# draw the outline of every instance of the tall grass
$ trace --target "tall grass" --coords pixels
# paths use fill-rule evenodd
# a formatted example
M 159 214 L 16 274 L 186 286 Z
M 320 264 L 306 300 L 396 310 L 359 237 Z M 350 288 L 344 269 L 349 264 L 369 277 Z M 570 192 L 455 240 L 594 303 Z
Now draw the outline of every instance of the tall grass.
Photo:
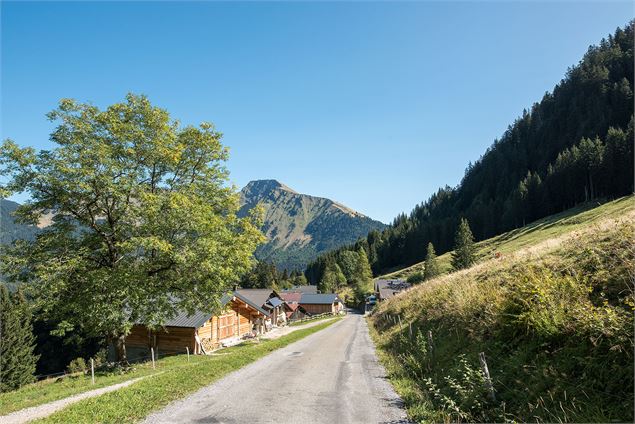
M 374 327 L 373 336 L 393 382 L 405 401 L 411 417 L 418 421 L 451 422 L 499 422 L 503 421 L 544 422 L 633 422 L 633 376 L 633 315 L 635 304 L 633 281 L 635 262 L 633 243 L 634 228 L 631 215 L 622 215 L 626 218 L 600 222 L 595 226 L 566 236 L 556 244 L 546 244 L 482 263 L 468 270 L 446 275 L 419 286 L 382 304 L 370 319 Z M 495 402 L 488 396 L 478 359 L 478 352 L 485 352 L 496 394 Z M 396 324 L 392 316 L 400 316 L 402 325 Z

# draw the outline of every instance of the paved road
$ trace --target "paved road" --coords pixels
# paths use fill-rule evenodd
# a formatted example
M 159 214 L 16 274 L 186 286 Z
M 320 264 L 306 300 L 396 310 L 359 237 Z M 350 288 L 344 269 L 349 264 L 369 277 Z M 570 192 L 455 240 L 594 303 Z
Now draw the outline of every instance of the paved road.
M 402 423 L 408 422 L 400 399 L 386 379 L 383 367 L 378 363 L 365 321 L 362 316 L 351 314 L 341 321 L 329 327 L 277 351 L 258 361 L 243 368 L 150 416 L 146 419 L 145 424 L 164 423 Z

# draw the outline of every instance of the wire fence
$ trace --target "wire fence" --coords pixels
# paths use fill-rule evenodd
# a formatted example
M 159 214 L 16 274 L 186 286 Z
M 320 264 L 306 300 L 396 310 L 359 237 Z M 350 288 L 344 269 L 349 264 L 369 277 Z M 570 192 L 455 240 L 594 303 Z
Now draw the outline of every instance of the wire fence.
M 124 361 L 106 361 L 102 363 L 99 362 L 95 363 L 93 358 L 88 360 L 84 370 L 73 372 L 67 370 L 54 373 L 36 375 L 35 380 L 40 381 L 55 378 L 64 378 L 74 376 L 78 376 L 100 372 L 107 372 L 137 364 L 149 364 L 165 358 L 176 356 L 187 356 L 189 361 L 190 352 L 185 346 L 182 352 L 169 351 L 169 352 L 156 351 L 149 349 L 147 354 L 135 354 L 131 355 Z

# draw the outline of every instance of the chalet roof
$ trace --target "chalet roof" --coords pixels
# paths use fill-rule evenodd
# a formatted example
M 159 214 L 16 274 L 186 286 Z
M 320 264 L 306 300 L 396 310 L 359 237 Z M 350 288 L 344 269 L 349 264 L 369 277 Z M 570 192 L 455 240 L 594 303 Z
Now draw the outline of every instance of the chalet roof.
M 297 292 L 281 292 L 280 296 L 287 304 L 296 303 L 300 301 L 302 294 L 303 293 Z
M 266 302 L 274 308 L 283 304 L 283 302 L 280 298 L 276 297 L 272 297 Z
M 271 296 L 275 297 L 276 293 L 272 290 L 268 289 L 239 289 L 234 292 L 234 296 L 235 296 L 265 315 L 268 316 L 271 314 L 263 308 Z
M 302 293 L 313 294 L 317 294 L 317 286 L 313 285 L 306 285 L 302 286 L 295 286 L 289 289 L 282 290 L 283 293 Z
M 379 291 L 379 295 L 380 299 L 384 300 L 392 297 L 396 294 L 400 292 L 400 290 L 394 290 L 390 288 L 380 288 Z
M 195 311 L 194 314 L 190 314 L 186 311 L 182 309 L 174 318 L 167 320 L 164 324 L 164 326 L 196 328 L 200 327 L 213 316 L 213 312 L 206 312 L 199 310 Z M 231 301 L 233 296 L 226 294 L 221 297 L 220 302 L 221 306 L 225 306 Z
M 175 317 L 165 322 L 164 326 L 178 327 L 199 328 L 214 315 L 208 312 L 196 311 L 193 315 L 189 315 L 186 311 L 180 311 Z
M 325 294 L 302 294 L 299 304 L 332 304 L 336 302 L 341 302 L 337 294 L 331 293 Z
M 391 289 L 397 292 L 409 288 L 411 285 L 402 279 L 396 279 L 388 280 L 380 279 L 375 281 L 375 291 L 381 293 L 381 289 Z

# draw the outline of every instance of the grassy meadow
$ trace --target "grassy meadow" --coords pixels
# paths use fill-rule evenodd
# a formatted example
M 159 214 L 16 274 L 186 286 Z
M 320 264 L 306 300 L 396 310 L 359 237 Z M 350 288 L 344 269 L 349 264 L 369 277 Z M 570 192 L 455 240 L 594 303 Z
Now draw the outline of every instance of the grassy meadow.
M 494 257 L 497 252 L 502 255 L 506 255 L 527 247 L 535 246 L 544 241 L 552 240 L 576 230 L 582 230 L 595 223 L 609 219 L 619 217 L 629 212 L 635 211 L 635 197 L 627 196 L 619 199 L 601 204 L 596 202 L 587 203 L 560 213 L 543 218 L 522 227 L 483 241 L 476 243 L 478 261 L 486 260 Z M 411 266 L 400 269 L 384 275 L 379 278 L 407 278 L 415 273 L 424 272 L 424 261 Z M 451 251 L 437 257 L 442 272 L 446 273 L 451 271 Z
M 592 209 L 573 211 L 546 219 L 479 244 L 481 257 L 486 259 L 492 251 L 503 251 L 501 258 L 484 260 L 470 269 L 445 275 L 421 284 L 381 304 L 369 319 L 380 358 L 387 368 L 391 381 L 404 400 L 410 416 L 418 422 L 632 422 L 634 417 L 633 315 L 635 304 L 633 283 L 635 260 L 633 241 L 635 214 L 633 198 L 629 197 Z M 495 400 L 489 393 L 479 360 L 479 352 L 484 352 L 493 384 Z

